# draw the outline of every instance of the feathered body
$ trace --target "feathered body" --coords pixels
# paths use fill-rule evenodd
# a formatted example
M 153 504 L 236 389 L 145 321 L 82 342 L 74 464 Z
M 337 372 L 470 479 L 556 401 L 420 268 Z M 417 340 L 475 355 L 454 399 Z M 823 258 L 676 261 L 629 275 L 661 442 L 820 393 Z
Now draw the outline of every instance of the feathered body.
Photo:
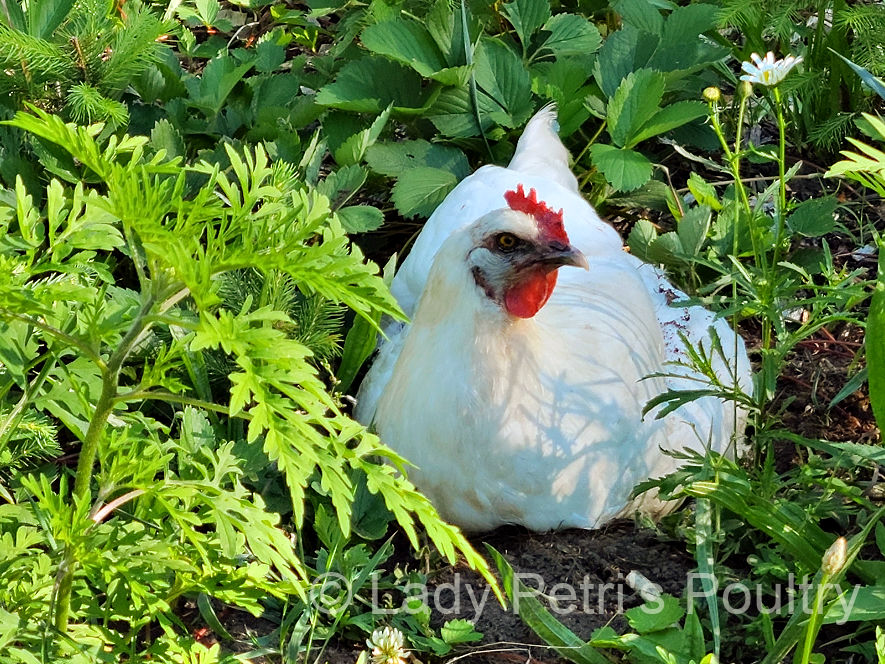
M 443 516 L 469 530 L 486 530 L 509 522 L 540 530 L 562 527 L 592 528 L 637 509 L 656 515 L 667 508 L 650 493 L 630 501 L 630 492 L 638 482 L 673 471 L 679 462 L 660 451 L 688 448 L 727 451 L 744 428 L 744 414 L 714 396 L 692 401 L 660 420 L 640 415 L 647 402 L 668 389 L 698 388 L 690 378 L 647 378 L 656 372 L 689 371 L 666 365 L 667 360 L 686 359 L 680 331 L 695 345 L 709 346 L 709 327 L 714 326 L 726 351 L 737 348 L 736 362 L 742 388 L 750 389 L 749 366 L 744 346 L 726 323 L 700 307 L 670 307 L 681 296 L 657 269 L 624 252 L 620 237 L 579 194 L 577 183 L 568 166 L 568 154 L 557 137 L 555 111 L 548 106 L 529 122 L 509 167 L 485 166 L 459 184 L 431 216 L 393 281 L 392 290 L 412 324 L 389 324 L 379 353 L 360 390 L 356 415 L 364 423 L 373 423 L 382 440 L 415 465 L 409 476 L 428 496 Z M 560 210 L 568 247 L 548 234 L 530 202 L 513 206 L 513 197 L 535 190 L 542 211 Z M 518 259 L 501 235 L 513 236 L 536 263 Z M 717 369 L 723 383 L 732 383 L 724 364 Z

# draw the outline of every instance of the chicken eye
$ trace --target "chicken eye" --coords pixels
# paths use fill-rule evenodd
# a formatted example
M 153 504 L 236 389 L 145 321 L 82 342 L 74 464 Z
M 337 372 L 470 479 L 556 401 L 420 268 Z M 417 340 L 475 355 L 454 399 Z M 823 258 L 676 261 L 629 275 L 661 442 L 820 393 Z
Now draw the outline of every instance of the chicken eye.
M 520 240 L 514 235 L 510 233 L 501 233 L 495 238 L 496 245 L 498 249 L 504 252 L 508 252 L 512 251 L 520 244 Z

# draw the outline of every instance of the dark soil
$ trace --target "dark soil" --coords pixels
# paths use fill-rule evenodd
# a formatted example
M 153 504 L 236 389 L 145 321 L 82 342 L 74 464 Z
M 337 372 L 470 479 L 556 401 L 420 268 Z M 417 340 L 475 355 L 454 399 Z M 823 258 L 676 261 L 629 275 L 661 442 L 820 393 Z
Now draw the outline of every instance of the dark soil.
M 623 611 L 643 603 L 638 594 L 624 580 L 630 572 L 637 571 L 667 593 L 680 596 L 694 562 L 679 542 L 664 541 L 652 530 L 640 528 L 632 522 L 621 520 L 595 531 L 571 530 L 548 533 L 536 533 L 513 527 L 500 529 L 473 541 L 475 547 L 487 542 L 505 556 L 526 586 L 542 593 L 538 597 L 562 623 L 586 641 L 599 626 L 610 625 L 621 633 L 627 626 Z M 476 629 L 484 635 L 481 644 L 469 646 L 472 661 L 556 661 L 560 659 L 522 621 L 512 606 L 505 610 L 486 589 L 487 585 L 478 575 L 462 565 L 442 569 L 432 578 L 433 603 L 444 610 L 433 613 L 432 625 L 441 626 L 447 619 L 464 618 L 475 621 Z M 483 607 L 482 597 L 489 598 Z

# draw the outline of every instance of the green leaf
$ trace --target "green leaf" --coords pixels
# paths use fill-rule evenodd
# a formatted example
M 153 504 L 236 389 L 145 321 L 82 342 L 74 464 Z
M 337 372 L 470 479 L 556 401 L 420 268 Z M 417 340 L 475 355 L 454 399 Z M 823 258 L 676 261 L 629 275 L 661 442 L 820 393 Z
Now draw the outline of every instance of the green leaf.
M 807 237 L 818 237 L 830 232 L 834 229 L 835 225 L 834 213 L 838 203 L 834 196 L 809 199 L 799 204 L 790 214 L 787 219 L 787 224 L 791 231 Z
M 349 62 L 339 71 L 335 80 L 318 91 L 316 98 L 317 104 L 358 112 L 379 113 L 391 103 L 395 107 L 418 108 L 424 104 L 421 78 L 414 72 L 386 59 L 374 57 L 368 57 Z
M 48 40 L 69 14 L 74 5 L 74 0 L 30 0 L 27 12 L 28 32 L 29 36 L 39 39 Z M 15 4 L 19 0 L 4 0 L 4 6 Z M 9 16 L 12 17 L 12 11 Z
M 698 118 L 706 116 L 707 108 L 705 103 L 693 101 L 680 101 L 669 105 L 655 113 L 629 140 L 625 147 L 632 147 L 640 142 L 652 137 L 663 134 L 677 127 L 681 126 Z
M 375 349 L 381 316 L 381 312 L 373 312 L 371 322 L 362 317 L 356 317 L 353 324 L 346 337 L 337 374 L 338 382 L 338 389 L 342 392 L 349 390 L 362 366 Z M 385 266 L 382 273 L 384 282 L 388 287 L 392 282 L 396 267 L 397 255 L 393 254 Z
M 862 587 L 850 585 L 837 599 L 830 602 L 823 619 L 823 623 L 827 624 L 864 621 L 871 622 L 885 620 L 885 585 L 869 586 Z
M 351 206 L 338 209 L 337 214 L 346 232 L 351 233 L 361 233 L 375 230 L 381 227 L 384 221 L 384 216 L 382 212 L 375 207 L 363 205 Z
M 366 153 L 366 160 L 373 171 L 391 177 L 397 177 L 406 171 L 419 166 L 428 166 L 451 171 L 460 179 L 467 176 L 470 171 L 467 159 L 463 151 L 455 147 L 438 143 L 431 143 L 423 139 L 378 143 L 369 147 Z
M 876 420 L 880 428 L 885 427 L 885 243 L 879 242 L 878 277 L 873 296 L 871 300 L 865 336 L 866 359 L 867 363 L 870 398 Z
M 465 619 L 447 620 L 440 630 L 440 634 L 443 640 L 450 645 L 473 642 L 481 640 L 483 635 L 475 630 L 474 625 L 471 621 Z
M 689 265 L 686 259 L 687 254 L 677 233 L 673 232 L 668 232 L 659 236 L 650 246 L 648 250 L 648 255 L 650 262 L 657 264 L 661 264 L 669 268 L 683 269 Z
M 706 205 L 717 211 L 721 210 L 723 206 L 719 201 L 714 187 L 708 183 L 700 176 L 693 172 L 691 172 L 687 183 L 689 190 L 699 205 Z
M 657 44 L 659 37 L 647 32 L 642 32 L 633 26 L 626 23 L 623 28 L 609 35 L 605 41 L 597 56 L 594 67 L 594 77 L 606 97 L 611 98 L 625 77 L 637 69 L 636 62 L 648 59 L 648 54 L 643 58 L 639 54 L 641 50 L 648 49 L 649 53 L 653 52 Z
M 475 75 L 477 84 L 484 97 L 483 111 L 497 124 L 510 128 L 521 127 L 533 111 L 530 77 L 521 60 L 510 48 L 497 40 L 483 40 L 477 50 Z
M 646 0 L 618 0 L 613 3 L 613 7 L 617 13 L 621 15 L 623 22 L 634 26 L 640 30 L 653 34 L 661 34 L 665 20 L 658 9 Z
M 524 48 L 530 43 L 531 35 L 535 32 L 550 19 L 551 15 L 549 0 L 515 0 L 502 6 L 501 11 L 507 18 L 513 26 Z
M 429 167 L 419 167 L 403 173 L 398 179 L 393 188 L 392 199 L 399 212 L 405 217 L 423 216 L 427 218 L 457 184 L 458 179 L 451 171 Z
M 410 19 L 399 19 L 373 24 L 364 29 L 361 35 L 362 42 L 368 49 L 409 66 L 422 75 L 429 77 L 447 66 L 442 54 L 428 31 L 424 26 Z
M 162 118 L 156 122 L 151 132 L 151 147 L 158 152 L 161 148 L 166 151 L 167 159 L 184 156 L 186 149 L 184 141 L 178 129 L 166 119 Z
M 683 617 L 685 611 L 680 605 L 679 600 L 672 596 L 664 594 L 655 602 L 644 604 L 626 611 L 625 615 L 631 627 L 640 634 L 645 634 L 669 628 Z
M 233 89 L 253 66 L 253 61 L 238 65 L 232 57 L 224 55 L 211 59 L 203 71 L 199 87 L 199 96 L 193 100 L 194 104 L 212 114 L 217 114 Z
M 874 76 L 866 69 L 853 62 L 831 48 L 827 48 L 845 62 L 862 80 L 865 84 L 877 94 L 880 98 L 885 99 L 885 83 L 879 78 Z
M 594 144 L 591 148 L 591 155 L 593 163 L 602 173 L 617 191 L 631 191 L 641 186 L 651 178 L 652 172 L 652 164 L 644 155 L 629 149 L 622 149 L 603 144 Z
M 658 235 L 654 225 L 646 219 L 641 218 L 635 224 L 628 235 L 627 242 L 630 252 L 644 262 L 651 262 L 649 255 L 649 249 L 652 243 L 657 239 Z
M 623 147 L 632 147 L 637 141 L 634 137 L 641 134 L 641 130 L 657 112 L 664 90 L 665 81 L 662 74 L 645 68 L 629 74 L 621 83 L 609 102 L 607 112 L 608 130 L 614 144 Z
M 551 17 L 544 26 L 544 30 L 550 34 L 539 48 L 551 51 L 556 58 L 560 58 L 572 55 L 591 55 L 601 48 L 602 38 L 596 26 L 585 17 L 572 14 L 564 13 Z
M 270 40 L 266 39 L 258 43 L 255 52 L 256 57 L 254 61 L 255 67 L 259 72 L 268 73 L 274 72 L 278 67 L 284 63 L 286 58 L 285 47 Z
M 382 113 L 378 115 L 369 127 L 349 137 L 339 146 L 334 151 L 334 159 L 340 165 L 345 166 L 359 163 L 363 158 L 368 148 L 375 143 L 386 125 L 392 108 L 388 106 Z
M 706 239 L 710 226 L 712 211 L 707 205 L 699 205 L 688 210 L 678 222 L 677 227 L 677 233 L 684 252 L 687 257 L 697 257 Z

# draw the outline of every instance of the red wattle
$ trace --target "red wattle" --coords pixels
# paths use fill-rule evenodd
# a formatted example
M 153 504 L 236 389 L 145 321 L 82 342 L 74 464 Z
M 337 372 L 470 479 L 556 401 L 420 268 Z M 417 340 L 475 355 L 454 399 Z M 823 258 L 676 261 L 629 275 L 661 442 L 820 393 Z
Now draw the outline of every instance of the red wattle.
M 545 305 L 553 291 L 557 278 L 557 269 L 547 272 L 539 270 L 533 272 L 517 284 L 508 289 L 504 295 L 504 304 L 507 311 L 512 315 L 522 318 L 532 318 Z

